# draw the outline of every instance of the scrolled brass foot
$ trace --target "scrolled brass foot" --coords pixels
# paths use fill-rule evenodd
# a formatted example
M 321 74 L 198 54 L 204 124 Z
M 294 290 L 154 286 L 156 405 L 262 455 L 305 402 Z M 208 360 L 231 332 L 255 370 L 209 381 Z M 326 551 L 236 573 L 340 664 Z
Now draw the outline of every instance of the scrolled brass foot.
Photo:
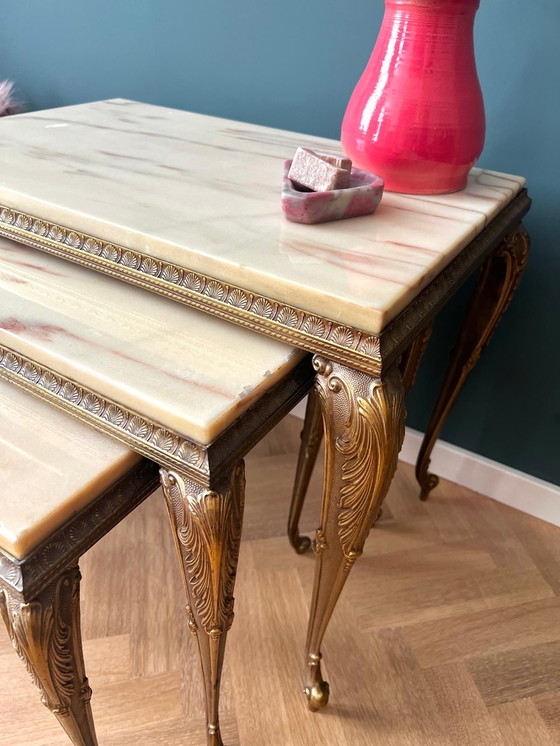
M 330 690 L 328 682 L 323 681 L 319 684 L 314 684 L 310 686 L 306 686 L 304 689 L 308 702 L 308 707 L 310 711 L 315 712 L 325 707 L 328 703 Z
M 224 746 L 223 742 L 221 738 L 219 730 L 219 726 L 214 726 L 210 725 L 208 727 L 207 746 Z
M 309 683 L 305 686 L 304 691 L 308 701 L 308 708 L 312 711 L 317 711 L 323 708 L 328 704 L 330 689 L 328 682 L 324 681 L 322 676 L 320 663 L 322 655 L 310 655 L 308 659 L 309 679 Z
M 427 500 L 430 493 L 439 483 L 439 478 L 436 474 L 427 473 L 421 483 L 420 500 L 425 501 Z
M 290 542 L 294 550 L 299 554 L 303 554 L 307 552 L 311 546 L 311 540 L 309 537 L 297 534 L 299 535 L 294 536 L 290 536 Z

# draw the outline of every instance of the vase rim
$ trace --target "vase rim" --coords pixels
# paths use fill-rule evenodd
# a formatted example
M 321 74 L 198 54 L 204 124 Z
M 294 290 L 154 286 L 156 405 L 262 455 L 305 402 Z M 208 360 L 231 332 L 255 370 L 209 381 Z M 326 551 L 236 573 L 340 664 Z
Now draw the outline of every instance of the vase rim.
M 408 6 L 418 8 L 422 8 L 438 10 L 447 10 L 451 12 L 458 11 L 461 9 L 476 10 L 480 4 L 480 0 L 385 0 L 386 6 Z

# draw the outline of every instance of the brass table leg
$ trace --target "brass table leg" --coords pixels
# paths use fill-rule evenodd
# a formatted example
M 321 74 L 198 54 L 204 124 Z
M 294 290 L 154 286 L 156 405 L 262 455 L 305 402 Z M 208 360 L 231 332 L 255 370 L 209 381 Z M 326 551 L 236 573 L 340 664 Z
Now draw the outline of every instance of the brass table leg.
M 428 472 L 432 450 L 440 434 L 448 414 L 456 400 L 469 374 L 476 364 L 508 306 L 519 284 L 527 262 L 530 240 L 522 224 L 513 233 L 505 237 L 494 253 L 490 255 L 481 268 L 476 286 L 458 342 L 454 350 L 421 446 L 416 465 L 416 476 L 421 488 L 420 499 L 426 500 L 430 492 L 438 483 L 438 477 Z
M 201 660 L 206 696 L 207 746 L 223 746 L 219 726 L 219 703 L 220 683 L 227 633 L 233 620 L 234 589 L 241 533 L 245 489 L 244 466 L 241 462 L 209 489 L 176 472 L 161 469 L 161 479 L 185 586 L 188 603 L 186 608 L 189 628 L 197 638 Z
M 406 396 L 415 383 L 416 378 L 421 361 L 425 352 L 432 333 L 433 326 L 433 322 L 420 332 L 416 338 L 408 348 L 402 357 L 400 367 L 403 383 L 404 392 Z
M 306 536 L 301 536 L 299 532 L 299 523 L 302 510 L 311 477 L 317 458 L 323 435 L 323 425 L 319 399 L 315 390 L 311 389 L 309 393 L 303 429 L 301 435 L 301 444 L 296 471 L 288 522 L 288 536 L 291 544 L 297 553 L 302 554 L 311 546 L 311 540 Z
M 320 406 L 317 394 L 313 388 L 309 393 L 304 425 L 301 435 L 302 442 L 299 452 L 288 522 L 288 536 L 291 544 L 297 553 L 305 553 L 311 545 L 310 539 L 305 536 L 301 536 L 299 530 L 299 522 L 304 502 L 323 436 L 323 424 Z M 405 396 L 413 386 L 421 360 L 424 354 L 432 332 L 433 324 L 429 324 L 416 338 L 403 355 L 400 366 Z M 374 517 L 374 524 L 381 513 L 381 508 L 379 514 Z
M 305 691 L 310 709 L 317 710 L 328 703 L 329 688 L 321 674 L 321 643 L 332 613 L 352 566 L 361 553 L 372 524 L 386 495 L 397 465 L 397 459 L 404 435 L 405 410 L 401 375 L 396 366 L 380 380 L 315 355 L 313 363 L 317 372 L 316 389 L 320 399 L 325 429 L 325 479 L 321 523 L 315 539 L 316 567 L 307 645 L 308 678 Z
M 0 613 L 6 625 L 14 648 L 25 664 L 34 682 L 41 691 L 41 701 L 56 717 L 75 746 L 98 746 L 90 707 L 91 691 L 85 675 L 80 626 L 79 592 L 80 572 L 76 566 L 66 570 L 43 590 L 30 602 L 24 603 L 5 589 L 0 589 Z

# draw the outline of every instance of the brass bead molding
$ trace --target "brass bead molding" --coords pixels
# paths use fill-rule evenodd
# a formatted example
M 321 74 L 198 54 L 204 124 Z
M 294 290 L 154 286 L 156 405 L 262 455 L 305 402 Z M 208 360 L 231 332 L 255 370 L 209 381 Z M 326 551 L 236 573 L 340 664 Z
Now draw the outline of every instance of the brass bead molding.
M 269 335 L 289 344 L 316 352 L 319 346 L 325 351 L 339 349 L 341 355 L 355 362 L 358 368 L 361 358 L 379 360 L 379 338 L 332 320 L 309 313 L 295 306 L 289 305 L 200 273 L 158 259 L 136 250 L 132 250 L 7 207 L 0 205 L 0 234 L 24 244 L 73 261 L 203 310 L 211 310 L 213 315 L 225 318 L 251 329 L 264 329 Z
M 171 468 L 178 468 L 196 478 L 208 477 L 209 471 L 207 451 L 201 446 L 120 405 L 44 366 L 4 346 L 0 346 L 0 377 L 5 379 L 83 422 L 127 445 L 147 457 L 161 464 L 169 464 Z
M 156 490 L 159 484 L 159 473 L 157 464 L 147 459 L 143 459 L 118 481 L 103 492 L 84 509 L 60 527 L 23 559 L 17 559 L 0 549 L 0 589 L 4 588 L 13 597 L 25 602 L 29 601 L 48 584 L 56 579 L 69 563 L 77 562 L 79 558 L 149 495 Z
M 124 406 L 5 346 L 0 344 L 0 377 L 16 385 L 76 419 L 108 435 L 162 466 L 177 471 L 202 484 L 208 484 L 212 475 L 216 476 L 252 448 L 269 429 L 292 409 L 307 392 L 312 384 L 313 370 L 307 357 L 300 361 L 291 373 L 267 391 L 229 426 L 210 445 L 201 445 Z
M 483 260 L 507 232 L 519 222 L 531 205 L 526 190 L 522 191 L 416 298 L 409 306 L 391 322 L 381 334 L 372 334 L 220 280 L 162 260 L 134 249 L 127 248 L 20 211 L 9 206 L 0 205 L 0 235 L 131 283 L 277 339 L 373 375 L 380 375 L 388 357 L 398 356 L 415 335 L 419 320 L 434 315 L 459 286 Z

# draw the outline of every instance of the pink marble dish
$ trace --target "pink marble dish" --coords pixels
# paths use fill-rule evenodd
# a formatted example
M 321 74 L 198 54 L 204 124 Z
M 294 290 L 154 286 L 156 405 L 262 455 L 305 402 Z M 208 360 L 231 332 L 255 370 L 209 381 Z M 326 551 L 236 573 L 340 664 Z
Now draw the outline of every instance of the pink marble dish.
M 374 213 L 381 199 L 384 186 L 383 178 L 359 169 L 353 169 L 351 173 L 350 184 L 347 188 L 321 192 L 303 191 L 295 189 L 288 175 L 292 160 L 284 162 L 284 175 L 281 201 L 283 213 L 289 221 L 308 224 L 314 224 L 336 220 L 367 215 Z

